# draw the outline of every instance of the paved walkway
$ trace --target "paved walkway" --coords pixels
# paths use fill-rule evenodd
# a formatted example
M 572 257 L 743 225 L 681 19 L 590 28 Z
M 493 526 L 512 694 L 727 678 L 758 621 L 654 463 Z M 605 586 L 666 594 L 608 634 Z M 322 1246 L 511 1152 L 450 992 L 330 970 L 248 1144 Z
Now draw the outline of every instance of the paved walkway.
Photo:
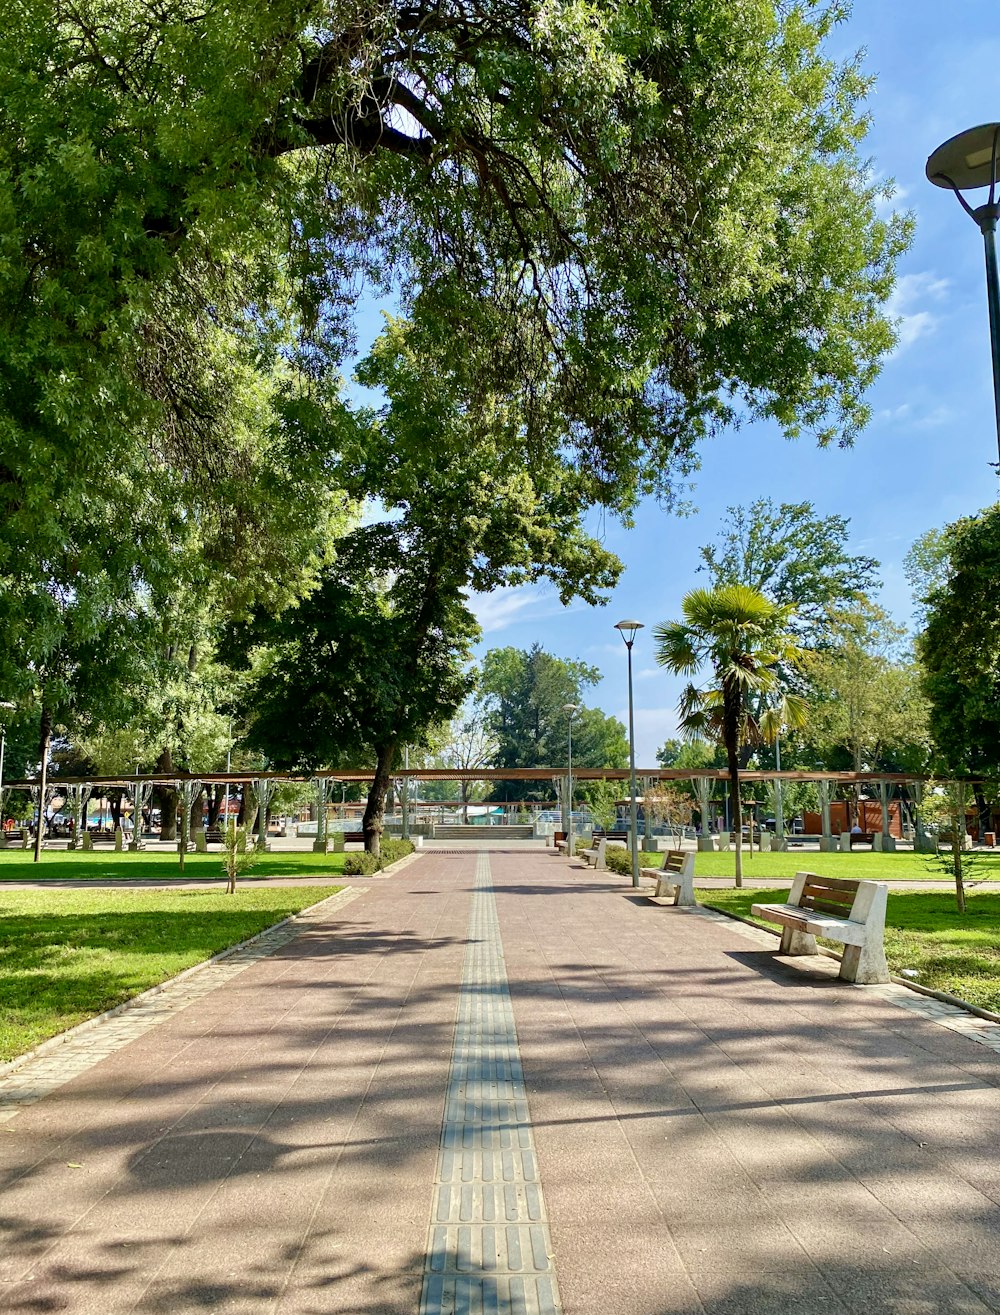
M 426 854 L 390 879 L 346 892 L 307 914 L 298 932 L 180 981 L 148 1006 L 91 1029 L 0 1081 L 0 1164 L 0 1311 L 165 1315 L 201 1311 L 309 1315 L 474 1315 L 705 1315 L 802 1311 L 968 1315 L 1000 1310 L 1000 1060 L 995 1026 L 962 1019 L 898 988 L 855 988 L 836 982 L 830 960 L 775 961 L 771 937 L 715 915 L 656 907 L 609 879 L 543 853 Z

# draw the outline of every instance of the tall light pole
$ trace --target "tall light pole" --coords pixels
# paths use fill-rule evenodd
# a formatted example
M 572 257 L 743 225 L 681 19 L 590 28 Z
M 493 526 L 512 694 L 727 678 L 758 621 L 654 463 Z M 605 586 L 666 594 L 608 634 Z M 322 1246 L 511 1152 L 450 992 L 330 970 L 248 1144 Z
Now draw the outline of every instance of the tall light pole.
M 410 840 L 409 808 L 409 798 L 410 782 L 408 774 L 404 776 L 401 804 L 401 836 L 403 840 Z M 404 770 L 407 774 L 409 770 L 409 747 L 404 745 Z
M 0 828 L 2 828 L 3 780 L 5 747 L 6 727 L 6 718 L 0 721 Z M 16 705 L 9 701 L 0 701 L 0 718 L 4 714 L 15 709 Z
M 572 858 L 574 841 L 573 830 L 572 805 L 573 799 L 572 754 L 572 723 L 573 715 L 580 709 L 578 704 L 568 703 L 563 706 L 563 710 L 568 716 L 568 767 L 567 798 L 568 822 L 566 839 L 567 843 L 567 856 Z
M 937 148 L 928 159 L 925 171 L 929 181 L 939 187 L 951 189 L 964 209 L 979 227 L 984 239 L 998 450 L 1000 454 L 1000 287 L 995 236 L 1000 210 L 997 191 L 1000 138 L 1000 122 L 978 126 L 956 135 Z M 989 186 L 988 201 L 974 209 L 963 196 L 963 190 L 972 190 Z
M 630 784 L 630 837 L 632 880 L 633 887 L 638 888 L 640 884 L 639 875 L 637 825 L 637 803 L 635 761 L 632 659 L 632 650 L 637 630 L 645 627 L 643 623 L 633 620 L 625 620 L 616 624 L 615 628 L 621 633 L 628 652 L 628 700 L 629 722 Z

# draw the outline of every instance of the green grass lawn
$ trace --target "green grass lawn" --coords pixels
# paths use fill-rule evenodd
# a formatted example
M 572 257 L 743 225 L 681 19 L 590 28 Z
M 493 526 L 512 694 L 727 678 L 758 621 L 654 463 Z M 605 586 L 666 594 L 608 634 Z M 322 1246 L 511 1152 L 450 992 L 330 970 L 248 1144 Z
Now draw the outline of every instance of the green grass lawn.
M 222 855 L 218 852 L 186 854 L 183 874 L 175 851 L 116 852 L 108 849 L 87 852 L 62 850 L 43 851 L 40 862 L 35 865 L 31 851 L 0 850 L 0 882 L 46 879 L 60 880 L 128 880 L 159 881 L 175 879 L 192 880 L 223 879 Z M 326 854 L 303 851 L 277 851 L 263 855 L 241 882 L 263 877 L 307 877 L 338 876 L 343 870 L 345 856 L 343 852 Z
M 966 916 L 959 916 L 953 895 L 942 892 L 889 892 L 885 944 L 890 971 L 898 973 L 905 968 L 919 971 L 919 984 L 950 993 L 979 1006 L 1000 1013 L 1000 894 L 976 892 L 968 895 Z M 702 890 L 696 893 L 700 902 L 748 917 L 753 902 L 783 903 L 787 897 L 787 889 L 767 890 Z M 842 952 L 843 946 L 830 942 L 831 947 Z M 759 922 L 773 930 L 775 925 Z
M 887 853 L 860 851 L 849 853 L 823 853 L 795 849 L 786 853 L 743 853 L 743 878 L 766 879 L 777 877 L 793 877 L 797 870 L 813 871 L 818 875 L 876 880 L 952 880 L 943 861 L 935 861 L 932 856 L 907 852 Z M 1000 880 L 1000 851 L 965 855 L 966 878 L 971 881 Z M 735 854 L 729 853 L 700 853 L 696 854 L 695 873 L 697 877 L 713 876 L 734 878 Z M 644 855 L 644 866 L 655 866 L 662 861 L 662 855 Z
M 234 896 L 208 889 L 198 891 L 15 889 L 0 890 L 0 1061 L 22 1054 L 45 1039 L 122 1002 L 334 893 L 336 887 L 258 887 L 239 889 Z

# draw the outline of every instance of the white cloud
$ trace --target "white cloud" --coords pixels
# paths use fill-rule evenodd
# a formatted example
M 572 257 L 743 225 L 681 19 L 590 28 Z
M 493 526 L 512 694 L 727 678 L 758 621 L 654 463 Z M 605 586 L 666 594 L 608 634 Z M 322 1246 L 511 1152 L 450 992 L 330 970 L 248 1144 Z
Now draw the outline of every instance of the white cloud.
M 485 634 L 498 632 L 519 621 L 550 615 L 563 609 L 557 595 L 550 589 L 531 585 L 514 587 L 501 587 L 488 594 L 471 594 L 469 600 L 470 606 Z
M 949 288 L 948 280 L 937 277 L 929 271 L 905 275 L 899 279 L 886 307 L 888 315 L 895 320 L 898 339 L 897 352 L 904 350 L 920 338 L 934 331 L 941 318 L 925 306 L 927 302 L 937 303 L 943 300 Z

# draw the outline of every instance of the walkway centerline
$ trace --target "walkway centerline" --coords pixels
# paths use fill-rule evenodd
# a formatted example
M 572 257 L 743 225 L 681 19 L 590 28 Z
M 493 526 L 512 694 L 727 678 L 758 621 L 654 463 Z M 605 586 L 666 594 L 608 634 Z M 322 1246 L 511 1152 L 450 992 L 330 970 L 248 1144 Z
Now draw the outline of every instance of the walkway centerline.
M 469 926 L 469 943 L 464 963 L 437 1170 L 420 1315 L 443 1315 L 447 1312 L 559 1315 L 560 1308 L 552 1262 L 552 1248 L 540 1183 L 494 895 L 488 854 L 478 855 Z

